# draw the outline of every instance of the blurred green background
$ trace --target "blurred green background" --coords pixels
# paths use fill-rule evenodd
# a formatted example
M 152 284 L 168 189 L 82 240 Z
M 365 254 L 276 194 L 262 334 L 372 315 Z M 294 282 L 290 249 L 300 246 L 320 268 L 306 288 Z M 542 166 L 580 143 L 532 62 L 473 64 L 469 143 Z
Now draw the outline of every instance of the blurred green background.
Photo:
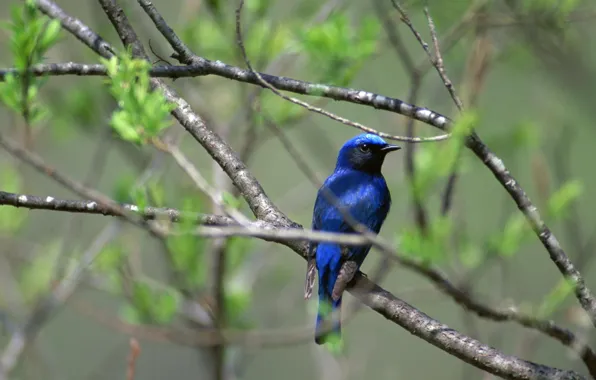
M 544 217 L 571 259 L 580 266 L 588 286 L 595 289 L 593 195 L 596 185 L 593 167 L 596 66 L 596 4 L 589 1 L 487 1 L 428 1 L 443 48 L 445 67 L 465 105 L 475 104 L 479 119 L 477 133 L 502 160 L 544 214 L 551 196 L 566 182 L 578 179 L 583 190 L 564 215 Z M 407 100 L 412 77 L 404 68 L 379 16 L 392 22 L 416 65 L 427 58 L 389 1 L 247 1 L 244 26 L 247 50 L 256 70 L 305 80 L 352 87 Z M 250 85 L 213 76 L 166 80 L 240 153 L 254 131 L 257 143 L 247 163 L 269 197 L 292 219 L 308 227 L 317 190 L 259 116 L 248 110 L 255 94 L 266 116 L 276 122 L 320 179 L 332 172 L 338 148 L 358 131 L 318 115 L 304 115 L 302 110 Z M 159 205 L 181 208 L 188 197 L 199 200 L 201 210 L 209 213 L 211 206 L 173 161 L 148 146 L 133 146 L 112 134 L 109 122 L 116 105 L 101 77 L 50 77 L 40 91 L 40 101 L 48 107 L 49 117 L 33 126 L 33 149 L 61 172 L 116 198 L 150 166 Z M 105 292 L 88 280 L 45 326 L 12 376 L 16 379 L 92 379 L 125 377 L 129 336 L 134 336 L 141 343 L 136 379 L 210 378 L 213 361 L 209 347 L 187 347 L 150 334 L 125 332 L 118 323 L 135 327 L 125 300 L 117 291 Z M 518 210 L 499 183 L 470 151 L 462 153 L 462 172 L 454 199 L 452 236 L 436 263 L 457 285 L 470 270 L 476 274 L 470 288 L 474 297 L 496 307 L 513 303 L 534 311 L 547 301 L 561 276 L 536 237 L 530 231 L 512 255 L 491 254 L 488 243 Z M 1 207 L 0 214 L 5 222 L 0 231 L 0 310 L 18 325 L 26 320 L 37 298 L 48 290 L 58 258 L 77 259 L 112 218 Z M 314 325 L 315 300 L 303 301 L 304 261 L 286 247 L 265 242 L 241 240 L 236 249 L 235 266 L 228 272 L 229 288 L 235 284 L 238 310 L 230 327 L 249 329 L 303 329 Z M 487 375 L 419 339 L 364 307 L 345 327 L 348 378 L 407 379 L 479 379 Z M 577 356 L 556 341 L 512 323 L 492 323 L 467 313 L 423 278 L 395 265 L 380 285 L 432 317 L 506 353 L 552 366 L 588 373 Z M 234 2 L 171 1 L 155 0 L 155 6 L 181 38 L 200 56 L 244 67 L 234 36 Z M 329 354 L 307 337 L 298 343 L 269 347 L 231 345 L 226 352 L 230 378 L 257 379 L 343 378 Z M 135 276 L 168 283 L 167 266 L 160 244 L 143 231 L 124 224 L 111 247 L 124 252 Z M 415 226 L 403 151 L 388 157 L 383 170 L 392 193 L 393 207 L 381 235 L 392 241 Z M 69 199 L 77 196 L 1 151 L 0 190 Z M 388 133 L 405 134 L 405 117 L 359 105 L 301 97 L 338 114 Z M 88 25 L 119 49 L 122 45 L 97 1 L 60 1 L 59 6 Z M 437 73 L 424 65 L 425 73 L 416 104 L 455 118 L 458 113 Z M 120 1 L 144 43 L 165 59 L 173 52 L 135 1 Z M 46 62 L 99 63 L 97 56 L 65 31 L 59 42 L 46 55 Z M 185 153 L 213 185 L 215 173 L 211 158 L 178 124 L 172 123 Z M 594 344 L 594 335 L 578 324 L 577 300 L 572 295 L 558 302 L 551 317 Z M 22 118 L 1 105 L 2 134 L 22 141 L 25 128 Z M 205 275 L 193 294 L 200 303 L 208 287 L 210 242 L 199 243 L 196 261 Z M 414 24 L 427 42 L 431 40 L 420 2 L 405 3 Z M 3 68 L 13 67 L 9 30 L 0 31 L 0 63 Z M 444 179 L 424 201 L 432 218 L 437 216 Z M 484 16 L 462 25 L 462 33 L 446 37 L 470 9 L 481 9 Z M 415 123 L 415 136 L 433 136 L 440 132 L 427 125 Z M 373 251 L 364 265 L 364 272 L 372 273 L 381 256 Z M 0 2 L 0 19 L 9 22 L 11 1 Z M 462 240 L 470 247 L 473 257 L 462 257 Z M 166 326 L 188 326 L 180 317 L 168 322 Z M 10 329 L 0 336 L 2 348 L 10 338 Z M 476 66 L 486 54 L 484 72 Z M 344 310 L 356 301 L 347 295 Z

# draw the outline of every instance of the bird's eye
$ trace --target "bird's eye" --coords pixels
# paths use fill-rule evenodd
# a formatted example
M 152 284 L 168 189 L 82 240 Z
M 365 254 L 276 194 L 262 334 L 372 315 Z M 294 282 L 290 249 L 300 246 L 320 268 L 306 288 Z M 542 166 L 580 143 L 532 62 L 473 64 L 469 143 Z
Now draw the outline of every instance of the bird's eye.
M 366 153 L 370 152 L 371 149 L 369 145 L 367 144 L 362 144 L 359 146 L 359 150 L 364 153 Z

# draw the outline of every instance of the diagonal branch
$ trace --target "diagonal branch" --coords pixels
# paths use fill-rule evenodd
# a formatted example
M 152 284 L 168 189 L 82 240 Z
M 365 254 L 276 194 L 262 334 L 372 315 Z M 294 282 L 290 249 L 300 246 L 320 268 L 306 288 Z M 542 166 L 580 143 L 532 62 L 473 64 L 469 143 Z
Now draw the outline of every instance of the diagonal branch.
M 398 324 L 411 333 L 440 348 L 476 367 L 503 378 L 510 379 L 579 379 L 583 377 L 575 372 L 557 370 L 501 353 L 496 349 L 486 346 L 471 338 L 463 335 L 451 328 L 435 320 L 361 276 L 357 276 L 354 287 L 350 291 L 354 296 L 386 318 Z M 368 289 L 367 293 L 361 293 L 359 289 Z M 418 321 L 425 321 L 419 324 Z

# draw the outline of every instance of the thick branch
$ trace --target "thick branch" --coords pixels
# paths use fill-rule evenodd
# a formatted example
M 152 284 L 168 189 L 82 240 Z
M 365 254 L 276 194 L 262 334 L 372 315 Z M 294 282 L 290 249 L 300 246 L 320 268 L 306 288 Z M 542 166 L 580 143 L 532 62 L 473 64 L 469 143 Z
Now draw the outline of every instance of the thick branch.
M 435 320 L 361 276 L 355 280 L 356 284 L 350 291 L 354 296 L 386 318 L 398 324 L 411 333 L 438 347 L 472 365 L 500 377 L 508 379 L 577 379 L 582 378 L 579 374 L 569 371 L 563 371 L 544 366 L 504 354 L 499 351 L 462 334 Z

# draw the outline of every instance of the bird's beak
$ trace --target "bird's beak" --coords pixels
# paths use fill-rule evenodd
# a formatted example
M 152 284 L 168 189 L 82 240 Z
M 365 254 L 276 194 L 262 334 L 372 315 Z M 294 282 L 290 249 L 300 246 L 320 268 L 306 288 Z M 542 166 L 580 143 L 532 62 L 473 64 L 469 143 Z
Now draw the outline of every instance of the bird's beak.
M 389 144 L 380 149 L 382 152 L 387 153 L 401 149 L 401 147 L 396 145 L 389 145 Z

